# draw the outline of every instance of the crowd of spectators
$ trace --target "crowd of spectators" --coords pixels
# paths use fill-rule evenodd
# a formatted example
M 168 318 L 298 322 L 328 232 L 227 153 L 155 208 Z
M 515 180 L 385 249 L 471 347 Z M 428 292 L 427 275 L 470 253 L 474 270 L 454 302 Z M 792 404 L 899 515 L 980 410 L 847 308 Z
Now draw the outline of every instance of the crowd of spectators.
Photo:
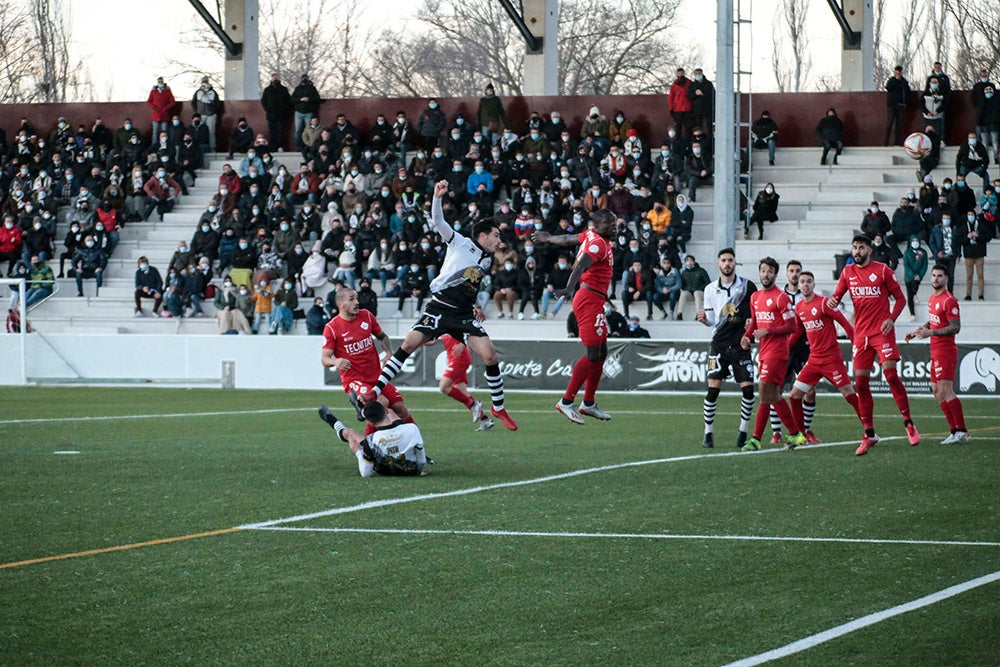
M 615 277 L 610 298 L 621 296 L 625 318 L 636 302 L 646 302 L 646 317 L 680 318 L 687 299 L 697 300 L 703 287 L 696 260 L 687 253 L 699 187 L 712 181 L 714 87 L 700 69 L 689 80 L 680 69 L 667 97 L 673 124 L 662 138 L 643 135 L 623 108 L 608 115 L 591 106 L 579 131 L 568 127 L 558 109 L 532 112 L 524 123 L 509 122 L 503 101 L 487 85 L 474 117 L 446 116 L 433 98 L 412 122 L 405 112 L 376 116 L 365 133 L 342 112 L 328 125 L 319 115 L 320 95 L 307 76 L 290 92 L 275 74 L 260 100 L 269 124 L 267 137 L 240 117 L 229 137 L 229 159 L 190 237 L 182 239 L 162 274 L 141 259 L 135 277 L 135 315 L 143 316 L 142 300 L 153 299 L 153 312 L 168 317 L 202 316 L 204 300 L 215 301 L 223 331 L 287 332 L 294 317 L 308 317 L 298 302 L 326 284 L 341 284 L 371 292 L 374 309 L 380 297 L 395 297 L 400 315 L 409 301 L 419 310 L 440 267 L 445 247 L 429 222 L 431 189 L 439 179 L 450 183 L 443 209 L 448 223 L 464 234 L 483 216 L 497 220 L 503 239 L 481 299 L 495 304 L 498 318 L 552 318 L 565 302 L 556 295 L 567 281 L 574 251 L 531 241 L 534 230 L 562 234 L 585 230 L 589 211 L 605 208 L 614 212 Z M 4 224 L 0 232 L 0 262 L 7 260 L 7 274 L 43 272 L 55 253 L 57 224 L 69 224 L 59 257 L 59 277 L 74 276 L 82 297 L 84 279 L 95 279 L 97 292 L 123 225 L 167 215 L 198 179 L 206 151 L 214 151 L 219 98 L 206 77 L 192 99 L 193 115 L 182 120 L 169 87 L 160 79 L 149 93 L 153 142 L 129 118 L 112 130 L 99 118 L 74 130 L 64 117 L 50 133 L 38 132 L 25 117 L 9 143 L 4 138 L 0 193 Z M 861 228 L 888 247 L 887 260 L 902 259 L 895 246 L 917 237 L 939 262 L 964 256 L 982 274 L 976 253 L 994 234 L 995 186 L 988 183 L 989 152 L 997 150 L 994 88 L 984 79 L 975 132 L 959 153 L 956 176 L 937 188 L 930 173 L 936 165 L 921 162 L 922 193 L 893 217 L 866 215 Z M 816 126 L 825 161 L 832 150 L 834 165 L 843 148 L 844 126 L 832 107 Z M 754 199 L 744 232 L 777 219 L 779 195 L 769 182 Z M 755 147 L 766 150 L 773 166 L 779 126 L 765 110 L 750 128 Z M 297 168 L 274 158 L 291 117 L 300 158 Z M 971 174 L 982 176 L 986 190 L 980 201 L 963 182 Z M 899 99 L 900 71 L 886 84 L 888 99 Z M 959 223 L 942 234 L 943 210 Z M 889 121 L 898 129 L 897 108 L 890 104 Z M 940 85 L 943 73 L 936 73 L 926 85 Z

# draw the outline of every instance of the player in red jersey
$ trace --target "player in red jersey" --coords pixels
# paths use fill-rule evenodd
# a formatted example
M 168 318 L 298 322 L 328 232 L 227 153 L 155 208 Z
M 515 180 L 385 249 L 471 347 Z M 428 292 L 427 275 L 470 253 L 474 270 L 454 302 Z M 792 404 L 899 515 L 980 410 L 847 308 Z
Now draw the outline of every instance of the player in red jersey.
M 750 296 L 751 317 L 745 334 L 739 343 L 744 350 L 750 350 L 752 340 L 759 343 L 758 359 L 759 365 L 759 403 L 753 436 L 740 450 L 745 451 L 755 451 L 761 448 L 760 439 L 767 425 L 772 405 L 787 430 L 786 447 L 792 449 L 807 442 L 801 426 L 782 396 L 782 387 L 789 357 L 789 335 L 795 331 L 794 315 L 789 298 L 784 291 L 776 287 L 775 282 L 779 267 L 777 261 L 767 256 L 759 262 L 759 277 L 761 288 Z
M 615 214 L 605 208 L 591 212 L 592 228 L 578 235 L 572 234 L 553 236 L 545 232 L 536 232 L 532 238 L 537 242 L 545 242 L 563 246 L 579 245 L 577 258 L 565 289 L 556 292 L 557 298 L 570 294 L 579 281 L 580 287 L 573 297 L 572 309 L 577 318 L 580 338 L 585 351 L 574 366 L 568 386 L 562 398 L 556 405 L 557 410 L 574 424 L 584 424 L 583 414 L 601 420 L 611 420 L 610 416 L 596 405 L 595 398 L 607 353 L 608 326 L 605 317 L 604 308 L 613 272 L 613 252 L 610 241 Z M 574 407 L 575 398 L 581 387 L 585 387 L 583 401 L 578 409 Z
M 869 384 L 872 365 L 878 357 L 884 376 L 903 419 L 910 445 L 919 445 L 920 435 L 911 417 L 907 394 L 896 368 L 900 355 L 895 336 L 894 324 L 906 305 L 902 290 L 893 270 L 885 264 L 871 260 L 872 248 L 871 240 L 865 235 L 856 235 L 852 242 L 852 256 L 855 262 L 844 267 L 834 293 L 828 300 L 829 308 L 838 308 L 844 293 L 850 293 L 855 313 L 854 318 L 853 367 L 857 391 L 866 422 L 873 423 L 873 400 Z M 890 312 L 889 296 L 893 297 L 894 303 Z
M 478 425 L 477 430 L 483 431 L 487 430 L 493 426 L 493 420 L 483 411 L 482 403 L 469 394 L 467 389 L 468 379 L 467 371 L 472 362 L 471 353 L 463 342 L 448 334 L 443 334 L 440 339 L 445 348 L 448 362 L 447 366 L 439 383 L 439 388 L 442 393 L 464 405 L 472 413 L 473 423 Z
M 375 347 L 374 339 L 379 339 L 385 358 L 391 357 L 393 353 L 389 337 L 382 329 L 374 315 L 368 310 L 359 308 L 357 291 L 347 288 L 340 288 L 335 295 L 339 313 L 325 325 L 323 335 L 322 362 L 323 366 L 337 369 L 345 393 L 363 394 L 370 391 L 378 378 L 381 370 L 382 361 Z M 404 422 L 414 422 L 408 411 L 398 390 L 389 383 L 377 400 L 394 411 Z M 366 433 L 372 427 L 368 423 Z
M 863 455 L 871 446 L 869 439 L 875 437 L 872 423 L 866 423 L 861 411 L 859 399 L 853 387 L 838 344 L 835 322 L 840 324 L 846 332 L 849 340 L 854 340 L 854 329 L 840 310 L 829 308 L 825 299 L 815 294 L 815 279 L 812 272 L 802 271 L 797 282 L 802 298 L 794 307 L 797 329 L 794 340 L 804 333 L 809 343 L 809 353 L 807 361 L 796 377 L 789 398 L 792 410 L 800 421 L 804 420 L 803 400 L 821 379 L 825 378 L 838 389 L 857 414 L 865 430 L 865 436 L 856 454 Z
M 947 289 L 949 272 L 946 266 L 938 264 L 931 270 L 931 285 L 935 292 L 928 300 L 929 321 L 916 330 L 906 335 L 905 340 L 930 338 L 931 378 L 932 391 L 948 421 L 952 434 L 943 440 L 941 444 L 955 444 L 967 441 L 969 437 L 965 422 L 963 406 L 955 394 L 953 385 L 958 356 L 955 335 L 959 333 L 961 326 L 959 302 Z

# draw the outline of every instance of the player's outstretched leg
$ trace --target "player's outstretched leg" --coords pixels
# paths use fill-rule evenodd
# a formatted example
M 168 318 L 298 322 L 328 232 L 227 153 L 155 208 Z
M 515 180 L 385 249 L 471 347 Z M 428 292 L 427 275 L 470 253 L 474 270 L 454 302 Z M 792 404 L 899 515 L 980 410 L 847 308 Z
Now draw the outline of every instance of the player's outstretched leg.
M 500 419 L 506 428 L 513 431 L 518 429 L 518 425 L 508 414 L 504 406 L 504 390 L 503 379 L 497 362 L 486 366 L 485 371 L 485 377 L 490 390 L 492 403 L 491 410 L 492 416 Z
M 347 441 L 343 434 L 347 427 L 336 417 L 328 407 L 324 406 L 320 406 L 318 410 L 319 417 L 333 429 L 337 432 L 338 437 L 345 442 Z

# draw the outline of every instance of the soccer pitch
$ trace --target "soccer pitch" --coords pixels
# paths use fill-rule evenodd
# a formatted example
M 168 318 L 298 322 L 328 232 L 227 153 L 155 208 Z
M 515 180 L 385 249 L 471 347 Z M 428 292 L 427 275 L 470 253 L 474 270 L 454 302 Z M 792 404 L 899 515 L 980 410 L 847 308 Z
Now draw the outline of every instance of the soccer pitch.
M 556 394 L 510 394 L 506 404 L 521 430 L 475 432 L 468 411 L 440 394 L 403 390 L 435 463 L 424 478 L 359 478 L 355 458 L 315 413 L 325 403 L 350 425 L 356 425 L 343 393 L 125 388 L 29 388 L 0 389 L 0 664 L 51 664 L 692 665 L 756 664 L 773 656 L 779 664 L 990 665 L 1000 664 L 1000 456 L 1000 425 L 994 400 L 965 400 L 973 440 L 957 447 L 937 444 L 946 433 L 945 419 L 930 398 L 913 398 L 914 417 L 925 438 L 919 447 L 909 447 L 891 399 L 876 399 L 876 428 L 884 440 L 865 457 L 854 457 L 861 427 L 839 396 L 821 396 L 814 429 L 825 444 L 785 451 L 734 452 L 738 397 L 720 398 L 714 451 L 701 448 L 701 396 L 626 394 L 599 397 L 614 420 L 573 426 L 553 410 Z

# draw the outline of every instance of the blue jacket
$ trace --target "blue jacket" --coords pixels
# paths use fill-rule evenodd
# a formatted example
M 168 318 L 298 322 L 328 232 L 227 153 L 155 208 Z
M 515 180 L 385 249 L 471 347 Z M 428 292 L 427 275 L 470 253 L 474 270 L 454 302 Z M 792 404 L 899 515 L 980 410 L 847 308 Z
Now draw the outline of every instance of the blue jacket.
M 481 174 L 474 171 L 468 176 L 467 183 L 467 192 L 471 195 L 475 195 L 480 184 L 485 184 L 487 193 L 492 193 L 494 189 L 494 180 L 492 174 L 485 170 Z

